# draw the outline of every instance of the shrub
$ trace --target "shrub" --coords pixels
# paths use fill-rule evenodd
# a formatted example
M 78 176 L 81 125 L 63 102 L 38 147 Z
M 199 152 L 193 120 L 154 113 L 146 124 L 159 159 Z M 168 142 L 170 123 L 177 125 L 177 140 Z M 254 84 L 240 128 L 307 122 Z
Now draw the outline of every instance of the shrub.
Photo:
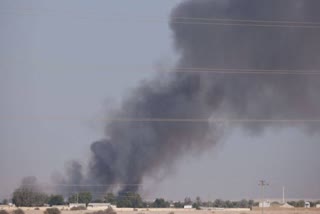
M 33 210 L 40 210 L 39 207 L 37 207 Z
M 109 207 L 105 210 L 105 214 L 118 214 L 110 207 Z
M 171 211 L 170 213 L 169 211 L 169 214 L 173 214 L 175 213 Z
M 0 210 L 0 214 L 10 214 L 5 210 Z
M 24 211 L 21 209 L 17 209 L 13 211 L 13 214 L 24 214 Z
M 57 208 L 47 208 L 45 212 L 43 213 L 46 214 L 59 214 L 62 212 Z
M 83 206 L 76 206 L 78 207 L 73 207 L 69 209 L 73 211 L 82 210 L 86 210 L 87 208 Z
M 91 213 L 87 213 L 90 214 L 118 214 L 110 207 L 105 210 L 96 211 Z
M 92 213 L 86 213 L 89 214 L 106 214 L 106 210 L 98 210 L 100 211 L 90 212 Z

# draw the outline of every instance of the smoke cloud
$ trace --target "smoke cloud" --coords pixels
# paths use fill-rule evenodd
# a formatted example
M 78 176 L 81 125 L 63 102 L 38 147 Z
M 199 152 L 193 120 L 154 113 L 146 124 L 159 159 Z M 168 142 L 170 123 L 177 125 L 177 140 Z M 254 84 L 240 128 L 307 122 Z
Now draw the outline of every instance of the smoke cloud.
M 209 20 L 197 20 L 196 18 L 217 19 L 268 20 L 301 21 L 320 22 L 320 2 L 316 0 L 265 0 L 261 1 L 249 0 L 197 0 L 182 2 L 173 9 L 170 24 L 176 50 L 180 57 L 173 71 L 181 71 L 181 68 L 188 68 L 188 72 L 173 72 L 159 75 L 151 80 L 145 81 L 130 93 L 116 112 L 110 118 L 154 118 L 205 119 L 201 122 L 161 121 L 111 121 L 106 126 L 106 138 L 91 144 L 92 158 L 85 177 L 80 166 L 75 164 L 66 183 L 112 184 L 104 187 L 106 191 L 112 191 L 118 185 L 120 192 L 137 191 L 145 176 L 151 175 L 161 169 L 170 169 L 177 159 L 192 152 L 200 152 L 215 145 L 226 130 L 218 124 L 209 120 L 217 118 L 232 119 L 246 119 L 277 120 L 318 119 L 320 115 L 320 75 L 308 75 L 292 74 L 298 70 L 318 70 L 320 66 L 320 29 L 292 27 L 278 27 L 215 25 Z M 197 68 L 234 69 L 235 73 L 241 69 L 290 70 L 285 74 L 272 74 L 273 71 L 267 71 L 262 74 L 220 74 L 209 72 L 200 72 Z M 275 123 L 255 122 L 244 122 L 236 124 L 251 133 L 258 134 Z M 302 123 L 305 129 L 314 131 L 318 123 Z M 284 122 L 282 126 L 290 126 L 295 124 Z M 182 17 L 195 18 L 191 20 Z

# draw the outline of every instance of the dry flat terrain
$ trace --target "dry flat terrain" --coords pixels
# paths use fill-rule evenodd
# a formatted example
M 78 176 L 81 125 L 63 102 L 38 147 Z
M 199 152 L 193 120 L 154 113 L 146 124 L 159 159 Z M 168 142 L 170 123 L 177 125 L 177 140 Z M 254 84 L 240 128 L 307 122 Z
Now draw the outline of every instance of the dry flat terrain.
M 128 211 L 117 211 L 117 214 L 169 214 L 170 212 L 176 214 L 262 214 L 261 210 L 257 209 L 256 209 L 252 211 L 243 211 L 239 210 L 237 211 L 219 210 L 207 211 L 209 210 L 203 211 L 205 210 L 188 210 L 188 211 L 176 209 L 162 209 L 158 211 L 155 210 L 151 211 L 140 210 L 142 211 L 132 211 L 134 210 Z M 276 209 L 266 209 L 264 210 L 264 214 L 320 214 L 320 209 L 314 209 L 316 208 L 308 209 L 297 208 L 295 209 L 283 209 L 280 208 Z M 65 214 L 84 214 L 92 212 L 94 212 L 90 210 L 86 210 L 82 211 L 63 211 L 60 213 Z M 30 209 L 24 209 L 25 213 L 28 214 L 43 214 L 43 210 L 35 210 L 28 208 Z

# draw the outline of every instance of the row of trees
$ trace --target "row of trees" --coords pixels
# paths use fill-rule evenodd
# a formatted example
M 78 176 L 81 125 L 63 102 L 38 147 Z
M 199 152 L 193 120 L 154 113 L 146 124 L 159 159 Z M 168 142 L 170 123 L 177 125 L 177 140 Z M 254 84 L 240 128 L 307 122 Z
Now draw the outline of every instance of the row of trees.
M 286 202 L 289 204 L 295 207 L 303 207 L 305 206 L 305 202 L 304 200 L 300 200 L 298 201 L 292 201 Z M 313 201 L 315 202 L 310 202 L 310 206 L 313 207 L 317 206 L 316 205 L 316 204 L 320 204 L 320 201 Z
M 258 206 L 258 202 L 254 202 L 253 200 L 247 200 L 233 201 L 217 199 L 218 200 L 212 201 L 202 202 L 199 196 L 194 201 L 188 197 L 182 202 L 176 202 L 168 201 L 162 198 L 158 198 L 151 202 L 143 201 L 141 197 L 138 193 L 130 192 L 123 193 L 116 196 L 112 193 L 107 193 L 104 197 L 98 198 L 93 199 L 93 198 L 90 192 L 80 192 L 76 194 L 71 195 L 67 200 L 61 195 L 48 195 L 39 191 L 29 188 L 21 187 L 16 190 L 13 194 L 12 202 L 17 206 L 28 206 L 26 207 L 35 206 L 42 206 L 45 204 L 49 204 L 50 206 L 57 205 L 61 205 L 69 203 L 83 203 L 87 205 L 91 202 L 103 202 L 110 203 L 119 207 L 146 208 L 164 208 L 172 206 L 176 208 L 181 208 L 185 205 L 191 205 L 195 208 L 206 207 L 233 208 L 250 208 L 254 206 Z M 292 201 L 287 203 L 296 207 L 304 207 L 304 201 L 300 201 Z M 311 202 L 311 206 L 315 206 L 318 202 Z M 4 202 L 5 203 L 9 202 L 6 199 Z
M 46 204 L 49 204 L 50 206 L 57 205 L 62 205 L 66 204 L 64 197 L 61 195 L 48 195 L 44 193 L 39 191 L 35 191 L 34 189 L 25 187 L 21 187 L 21 188 L 16 189 L 13 194 L 12 203 L 19 207 L 23 206 L 27 207 L 36 206 L 42 206 Z M 72 196 L 68 198 L 68 203 L 83 203 L 87 204 L 91 202 L 92 198 L 92 196 L 90 192 L 80 192 L 82 193 L 72 195 Z

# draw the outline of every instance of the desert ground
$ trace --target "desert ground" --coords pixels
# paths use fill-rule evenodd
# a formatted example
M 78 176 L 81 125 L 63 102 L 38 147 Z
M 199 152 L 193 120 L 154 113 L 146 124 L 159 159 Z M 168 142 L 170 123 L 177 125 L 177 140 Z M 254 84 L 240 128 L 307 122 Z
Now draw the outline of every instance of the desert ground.
M 125 211 L 121 210 L 114 210 L 119 214 L 167 214 L 171 213 L 178 214 L 260 214 L 263 212 L 259 209 L 248 210 L 244 209 L 232 210 L 225 209 L 227 210 L 198 210 L 192 209 L 188 210 L 178 209 L 161 209 L 157 210 L 155 209 L 151 211 L 143 209 L 134 211 L 133 209 L 129 211 L 129 209 Z M 302 208 L 294 208 L 290 209 L 278 208 L 264 208 L 264 214 L 320 214 L 320 208 L 312 208 L 308 209 Z M 25 214 L 42 214 L 45 209 L 43 207 L 39 210 L 34 210 L 34 208 L 23 208 Z M 68 210 L 64 210 L 60 213 L 65 214 L 85 214 L 93 212 L 93 210 L 72 211 Z

